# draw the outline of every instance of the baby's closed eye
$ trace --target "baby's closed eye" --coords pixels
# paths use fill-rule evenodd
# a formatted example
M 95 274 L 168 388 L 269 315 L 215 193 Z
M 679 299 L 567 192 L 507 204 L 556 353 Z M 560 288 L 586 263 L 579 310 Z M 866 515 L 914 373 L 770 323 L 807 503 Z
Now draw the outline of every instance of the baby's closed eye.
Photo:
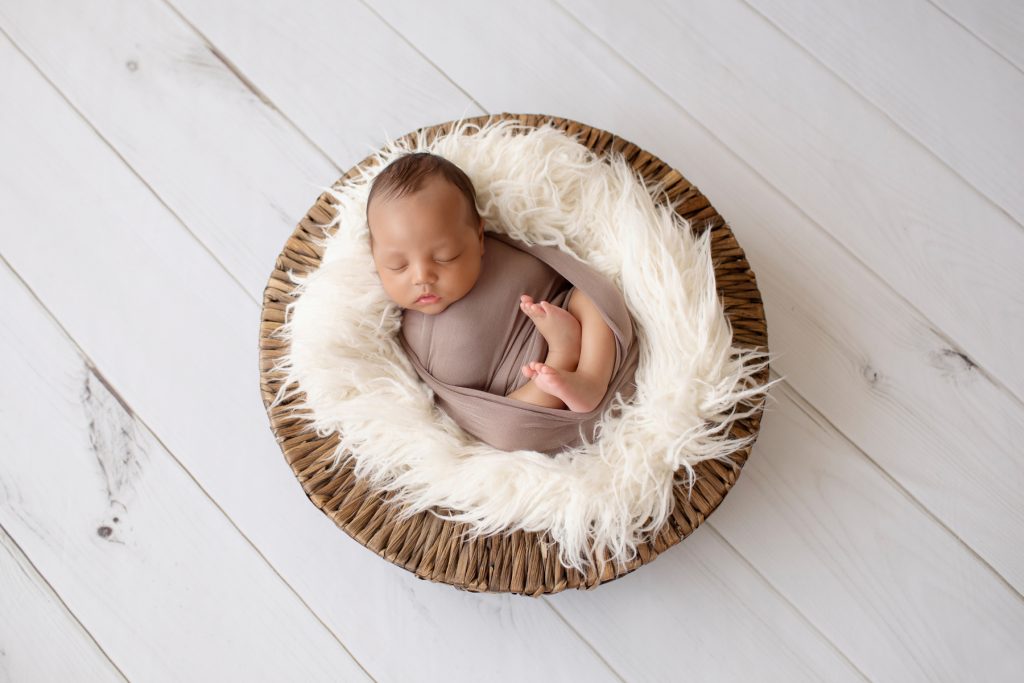
M 435 259 L 436 262 L 441 263 L 449 263 L 454 261 L 459 258 L 460 254 L 459 255 L 445 260 Z M 390 270 L 398 272 L 403 270 L 408 266 L 397 267 L 399 268 L 385 266 Z

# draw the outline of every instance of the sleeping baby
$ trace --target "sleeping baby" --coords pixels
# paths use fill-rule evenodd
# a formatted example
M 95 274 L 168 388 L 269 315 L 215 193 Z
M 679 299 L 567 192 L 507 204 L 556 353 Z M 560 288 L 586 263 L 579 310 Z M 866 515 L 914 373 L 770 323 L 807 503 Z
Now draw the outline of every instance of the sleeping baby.
M 406 349 L 419 349 L 430 358 L 417 358 L 439 381 L 459 387 L 482 390 L 544 408 L 590 413 L 603 404 L 614 369 L 623 362 L 613 332 L 592 299 L 507 236 L 484 232 L 484 221 L 477 210 L 475 189 L 469 177 L 451 161 L 434 154 L 419 152 L 401 156 L 376 175 L 368 197 L 366 215 L 373 261 L 387 296 L 403 309 L 402 335 Z M 489 367 L 490 378 L 484 387 L 474 364 Z M 496 300 L 503 300 L 526 316 L 510 315 Z M 515 341 L 522 342 L 518 353 L 510 353 Z M 445 333 L 443 345 L 436 337 Z

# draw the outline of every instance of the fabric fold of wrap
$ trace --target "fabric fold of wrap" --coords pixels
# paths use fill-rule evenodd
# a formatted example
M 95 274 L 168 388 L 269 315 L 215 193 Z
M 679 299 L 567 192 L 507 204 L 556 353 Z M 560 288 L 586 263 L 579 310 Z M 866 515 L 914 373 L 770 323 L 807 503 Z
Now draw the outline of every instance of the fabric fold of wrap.
M 431 315 L 405 308 L 398 340 L 421 379 L 434 391 L 437 405 L 471 436 L 500 450 L 531 450 L 551 455 L 594 439 L 596 425 L 617 392 L 628 400 L 636 390 L 635 376 L 639 354 L 634 325 L 623 296 L 613 282 L 582 261 L 556 247 L 527 244 L 501 233 L 486 231 L 481 272 L 473 290 L 438 314 Z M 615 337 L 615 357 L 607 393 L 595 409 L 585 413 L 533 405 L 507 396 L 531 380 L 521 373 L 521 367 L 532 361 L 545 361 L 548 345 L 531 319 L 519 309 L 519 295 L 528 294 L 537 302 L 545 300 L 566 310 L 576 289 L 584 292 L 595 304 Z

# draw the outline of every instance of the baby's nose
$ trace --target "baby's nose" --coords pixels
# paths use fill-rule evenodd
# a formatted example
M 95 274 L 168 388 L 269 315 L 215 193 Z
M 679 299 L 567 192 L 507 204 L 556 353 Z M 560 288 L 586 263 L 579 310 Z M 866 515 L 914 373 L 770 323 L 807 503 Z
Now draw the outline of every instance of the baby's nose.
M 428 284 L 433 283 L 436 279 L 436 275 L 432 269 L 428 267 L 422 267 L 416 274 L 415 282 L 418 284 Z

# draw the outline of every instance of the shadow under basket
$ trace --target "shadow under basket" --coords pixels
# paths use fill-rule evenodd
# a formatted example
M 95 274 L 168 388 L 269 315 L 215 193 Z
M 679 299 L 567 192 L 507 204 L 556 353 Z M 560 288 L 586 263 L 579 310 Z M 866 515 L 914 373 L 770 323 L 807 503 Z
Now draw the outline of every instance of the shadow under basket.
M 319 268 L 323 253 L 317 243 L 326 237 L 322 227 L 337 215 L 335 200 L 327 192 L 321 194 L 291 235 L 277 259 L 263 297 L 259 345 L 260 386 L 271 427 L 287 461 L 310 500 L 351 537 L 380 556 L 424 579 L 475 592 L 507 592 L 535 596 L 571 588 L 590 589 L 629 573 L 687 537 L 716 509 L 737 479 L 755 440 L 731 454 L 732 465 L 713 458 L 693 465 L 698 477 L 688 500 L 684 469 L 677 470 L 673 487 L 674 509 L 663 527 L 637 545 L 637 557 L 621 568 L 610 562 L 585 574 L 564 566 L 557 560 L 558 549 L 547 533 L 515 531 L 460 542 L 465 524 L 444 520 L 426 510 L 402 522 L 397 519 L 398 508 L 390 501 L 390 494 L 371 491 L 366 481 L 355 478 L 351 461 L 330 469 L 339 438 L 336 432 L 321 438 L 294 405 L 301 393 L 272 407 L 274 398 L 282 388 L 283 372 L 274 371 L 275 362 L 288 352 L 288 343 L 274 335 L 285 322 L 285 307 L 296 300 L 295 288 L 286 271 L 302 276 Z M 571 136 L 599 156 L 618 151 L 648 183 L 663 182 L 665 200 L 672 202 L 676 212 L 691 223 L 696 234 L 711 229 L 712 256 L 715 264 L 716 289 L 733 332 L 733 346 L 768 349 L 764 311 L 756 280 L 734 235 L 712 205 L 683 175 L 640 147 L 605 131 L 560 117 L 503 113 L 459 120 L 479 125 L 498 119 L 511 119 L 529 128 L 549 124 Z M 730 437 L 755 437 L 760 429 L 761 409 L 733 423 Z M 428 141 L 451 132 L 454 121 L 410 132 L 400 141 L 425 133 Z M 346 173 L 335 185 L 354 177 L 373 158 L 372 154 Z M 767 364 L 756 375 L 757 383 L 767 383 L 769 368 Z M 435 506 L 438 516 L 460 512 Z

